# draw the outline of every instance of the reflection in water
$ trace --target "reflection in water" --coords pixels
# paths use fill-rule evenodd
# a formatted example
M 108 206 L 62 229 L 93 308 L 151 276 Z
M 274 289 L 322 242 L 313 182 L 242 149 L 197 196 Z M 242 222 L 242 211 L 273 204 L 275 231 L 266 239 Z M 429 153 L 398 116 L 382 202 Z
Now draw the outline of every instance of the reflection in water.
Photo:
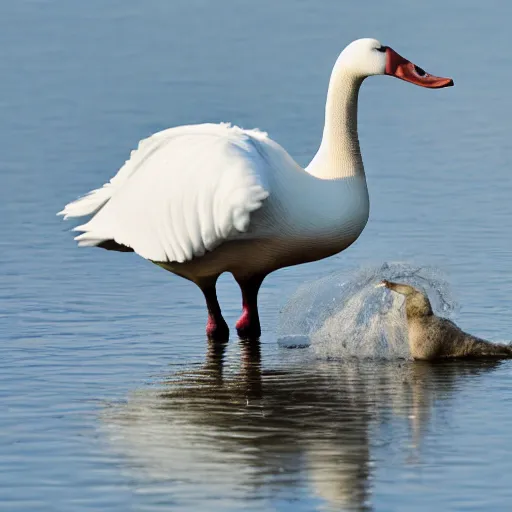
M 437 365 L 415 362 L 372 362 L 368 361 L 320 362 L 312 360 L 292 363 L 285 369 L 261 369 L 259 347 L 243 344 L 241 363 L 235 369 L 224 361 L 224 345 L 210 344 L 204 365 L 195 370 L 173 374 L 163 385 L 138 391 L 124 404 L 107 409 L 103 418 L 112 446 L 128 458 L 132 472 L 176 502 L 199 505 L 209 502 L 209 510 L 214 510 L 217 502 L 219 510 L 240 509 L 242 499 L 244 511 L 260 505 L 268 498 L 295 499 L 302 489 L 317 496 L 319 501 L 310 507 L 350 510 L 371 510 L 371 473 L 376 459 L 372 455 L 373 447 L 399 449 L 409 461 L 412 447 L 414 460 L 420 460 L 422 436 L 428 428 L 429 418 L 437 402 L 450 399 L 466 379 L 497 367 L 500 362 L 459 362 Z M 405 443 L 394 436 L 393 427 L 398 420 L 412 430 Z

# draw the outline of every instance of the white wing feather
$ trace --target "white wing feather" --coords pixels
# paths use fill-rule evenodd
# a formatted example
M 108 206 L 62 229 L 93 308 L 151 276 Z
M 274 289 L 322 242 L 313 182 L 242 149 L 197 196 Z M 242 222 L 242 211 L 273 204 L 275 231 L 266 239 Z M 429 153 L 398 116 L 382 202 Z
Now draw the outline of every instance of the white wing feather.
M 131 248 L 142 257 L 155 261 L 184 262 L 213 249 L 224 241 L 248 230 L 251 213 L 260 207 L 269 194 L 266 177 L 269 171 L 268 164 L 258 146 L 269 140 L 265 133 L 254 130 L 249 131 L 227 125 L 204 124 L 167 129 L 143 140 L 114 178 L 104 186 L 67 205 L 61 213 L 66 218 L 95 214 L 87 223 L 74 229 L 83 233 L 75 238 L 81 246 L 94 246 L 110 239 Z

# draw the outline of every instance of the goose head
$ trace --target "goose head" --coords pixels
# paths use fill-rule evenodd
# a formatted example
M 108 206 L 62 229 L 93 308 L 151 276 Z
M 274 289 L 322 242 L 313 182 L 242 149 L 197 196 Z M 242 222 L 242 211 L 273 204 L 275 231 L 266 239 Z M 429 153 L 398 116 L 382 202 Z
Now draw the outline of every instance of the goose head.
M 377 39 L 365 38 L 354 41 L 343 50 L 340 56 L 339 61 L 345 71 L 349 71 L 353 76 L 361 79 L 375 75 L 389 75 L 420 86 L 430 88 L 441 88 L 453 85 L 453 79 L 435 76 L 428 73 L 418 66 L 409 61 L 400 55 L 390 47 L 382 45 Z

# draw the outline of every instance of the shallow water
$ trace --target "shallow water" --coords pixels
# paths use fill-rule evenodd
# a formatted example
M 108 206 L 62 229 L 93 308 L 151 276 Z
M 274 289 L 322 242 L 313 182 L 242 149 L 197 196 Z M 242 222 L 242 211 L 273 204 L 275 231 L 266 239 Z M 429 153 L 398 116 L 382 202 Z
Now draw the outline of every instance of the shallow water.
M 501 2 L 431 2 L 418 5 L 395 0 L 371 6 L 338 2 L 209 2 L 205 0 L 85 2 L 21 0 L 0 6 L 0 146 L 0 407 L 0 509 L 27 512 L 105 510 L 393 510 L 511 510 L 512 498 L 508 477 L 512 469 L 511 363 L 456 363 L 442 366 L 314 361 L 307 352 L 278 349 L 275 335 L 279 308 L 300 283 L 330 272 L 400 260 L 439 267 L 447 275 L 461 307 L 457 322 L 472 333 L 495 340 L 510 339 L 510 273 L 512 201 L 509 86 L 512 76 L 509 60 L 511 5 Z M 263 329 L 261 362 L 233 339 L 223 355 L 209 354 L 204 335 L 205 312 L 200 293 L 188 283 L 131 255 L 76 249 L 67 226 L 54 216 L 67 201 L 110 179 L 140 138 L 167 126 L 206 121 L 226 121 L 266 130 L 305 165 L 319 145 L 328 73 L 341 48 L 354 38 L 373 35 L 432 73 L 454 77 L 455 88 L 433 92 L 381 76 L 367 80 L 361 94 L 360 133 L 371 198 L 371 221 L 355 245 L 339 256 L 273 274 L 264 284 L 260 297 Z M 241 307 L 237 287 L 227 277 L 220 281 L 220 297 L 228 324 L 233 325 Z

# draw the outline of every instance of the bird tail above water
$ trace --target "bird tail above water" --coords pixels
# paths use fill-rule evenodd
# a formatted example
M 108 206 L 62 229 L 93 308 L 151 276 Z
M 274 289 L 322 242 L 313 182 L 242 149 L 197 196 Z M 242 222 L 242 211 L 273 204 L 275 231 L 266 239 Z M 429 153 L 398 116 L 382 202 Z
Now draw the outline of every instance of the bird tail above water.
M 57 215 L 62 215 L 66 219 L 74 217 L 81 217 L 94 214 L 102 208 L 110 199 L 115 189 L 109 182 L 101 188 L 94 190 L 72 202 L 68 203 Z
M 501 344 L 489 342 L 484 340 L 476 339 L 472 344 L 466 356 L 473 357 L 488 358 L 512 358 L 512 345 L 508 344 Z

